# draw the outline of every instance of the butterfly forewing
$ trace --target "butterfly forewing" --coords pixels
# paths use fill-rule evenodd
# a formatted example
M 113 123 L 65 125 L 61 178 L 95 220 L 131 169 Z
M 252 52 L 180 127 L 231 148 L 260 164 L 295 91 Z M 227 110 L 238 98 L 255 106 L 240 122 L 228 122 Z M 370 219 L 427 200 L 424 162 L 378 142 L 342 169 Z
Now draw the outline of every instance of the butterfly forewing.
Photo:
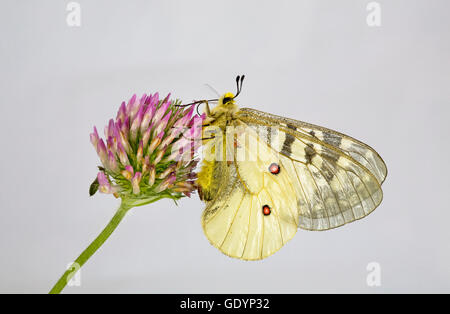
M 385 180 L 387 173 L 387 168 L 383 160 L 375 150 L 366 144 L 351 137 L 333 130 L 320 126 L 296 120 L 275 115 L 249 108 L 241 108 L 238 115 L 243 119 L 247 118 L 259 120 L 265 123 L 275 127 L 284 125 L 285 126 L 296 130 L 297 132 L 302 133 L 306 136 L 310 136 L 315 138 L 340 150 L 351 157 L 356 160 L 370 171 L 376 177 L 380 184 Z
M 297 197 L 297 208 L 299 215 L 299 227 L 310 230 L 327 230 L 364 217 L 372 211 L 381 203 L 382 195 L 380 184 L 384 179 L 386 171 L 383 162 L 377 153 L 368 146 L 339 133 L 322 128 L 313 130 L 308 123 L 308 127 L 313 133 L 298 129 L 303 126 L 302 122 L 275 116 L 251 109 L 243 109 L 239 116 L 240 120 L 253 128 L 258 129 L 272 127 L 271 136 L 266 138 L 267 145 L 280 154 L 280 164 L 287 169 L 290 176 L 290 183 L 294 186 Z M 365 163 L 361 163 L 351 155 L 355 154 L 356 146 L 361 150 L 365 146 L 364 156 L 377 156 L 371 159 L 364 158 Z M 350 153 L 339 147 L 339 141 L 354 141 L 355 147 L 346 144 L 346 148 L 352 147 Z M 324 134 L 333 134 L 334 139 L 329 138 L 326 142 L 319 139 Z M 370 170 L 378 169 L 378 177 Z M 313 137 L 314 133 L 319 135 Z

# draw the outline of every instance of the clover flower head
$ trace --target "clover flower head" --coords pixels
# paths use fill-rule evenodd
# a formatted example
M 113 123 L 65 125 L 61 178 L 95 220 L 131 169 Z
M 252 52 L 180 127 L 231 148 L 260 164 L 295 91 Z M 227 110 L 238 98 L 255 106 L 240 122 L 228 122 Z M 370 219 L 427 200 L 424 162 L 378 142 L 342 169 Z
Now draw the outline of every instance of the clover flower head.
M 165 197 L 176 200 L 184 195 L 189 196 L 196 188 L 195 182 L 196 176 L 195 169 L 199 160 L 193 159 L 200 144 L 201 125 L 206 115 L 199 116 L 194 114 L 194 105 L 184 108 L 178 100 L 170 100 L 170 94 L 163 99 L 159 99 L 159 93 L 151 95 L 144 94 L 139 100 L 135 94 L 127 103 L 122 102 L 115 120 L 111 119 L 104 130 L 105 140 L 100 137 L 96 127 L 90 135 L 90 139 L 101 161 L 100 171 L 90 189 L 91 196 L 98 190 L 102 193 L 113 194 L 117 197 L 133 202 L 133 206 L 143 205 Z

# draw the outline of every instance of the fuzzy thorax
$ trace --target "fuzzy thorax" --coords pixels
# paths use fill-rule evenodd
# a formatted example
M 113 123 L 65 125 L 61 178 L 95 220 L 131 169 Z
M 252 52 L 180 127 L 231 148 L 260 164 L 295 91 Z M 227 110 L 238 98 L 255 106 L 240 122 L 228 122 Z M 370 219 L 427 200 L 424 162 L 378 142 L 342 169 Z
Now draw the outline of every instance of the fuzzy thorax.
M 201 170 L 198 174 L 198 178 L 196 182 L 198 186 L 199 195 L 202 200 L 211 200 L 217 191 L 220 184 L 219 180 L 220 176 L 220 172 L 225 169 L 220 169 L 220 164 L 215 160 L 214 156 L 206 156 L 203 160 Z M 218 105 L 212 109 L 204 121 L 204 126 L 218 127 L 222 130 L 223 134 L 222 138 L 225 138 L 226 127 L 234 118 L 235 113 L 238 111 L 238 107 L 234 100 L 234 94 L 229 92 L 223 95 L 219 98 Z M 203 149 L 203 154 L 215 154 L 214 150 Z M 204 132 L 202 137 L 207 138 L 211 135 Z M 223 143 L 225 149 L 225 143 Z

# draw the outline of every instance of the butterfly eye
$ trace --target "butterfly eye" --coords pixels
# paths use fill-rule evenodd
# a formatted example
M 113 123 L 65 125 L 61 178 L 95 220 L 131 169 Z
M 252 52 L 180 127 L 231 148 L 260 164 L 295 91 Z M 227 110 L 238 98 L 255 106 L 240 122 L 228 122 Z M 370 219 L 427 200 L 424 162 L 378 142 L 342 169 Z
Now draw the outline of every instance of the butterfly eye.
M 225 97 L 225 99 L 224 97 L 222 103 L 225 104 L 231 101 L 232 101 L 233 98 L 229 97 Z
M 280 172 L 280 168 L 278 164 L 274 163 L 272 163 L 269 167 L 269 169 L 270 173 L 275 174 L 275 175 L 279 173 Z
M 265 215 L 266 216 L 270 215 L 271 211 L 270 207 L 268 205 L 264 205 L 262 208 L 264 216 Z

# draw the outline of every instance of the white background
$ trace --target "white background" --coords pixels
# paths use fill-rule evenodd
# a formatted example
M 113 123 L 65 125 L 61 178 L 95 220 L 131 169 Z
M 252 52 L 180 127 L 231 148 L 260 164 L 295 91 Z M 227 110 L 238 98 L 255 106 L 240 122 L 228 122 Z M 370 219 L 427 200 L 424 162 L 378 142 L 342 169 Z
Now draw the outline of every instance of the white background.
M 115 113 L 122 100 L 128 100 L 131 94 L 158 91 L 188 101 L 215 96 L 204 84 L 208 83 L 221 92 L 234 91 L 234 79 L 237 74 L 246 74 L 244 89 L 238 100 L 241 105 L 329 127 L 358 138 L 375 148 L 386 161 L 389 173 L 384 186 L 384 201 L 374 213 L 362 220 L 328 232 L 299 231 L 294 239 L 273 256 L 257 263 L 230 259 L 211 246 L 202 232 L 200 218 L 203 205 L 196 195 L 191 199 L 183 199 L 178 207 L 168 200 L 138 208 L 128 215 L 113 235 L 81 270 L 81 287 L 68 287 L 65 292 L 75 293 L 108 292 L 188 293 L 411 292 L 450 292 L 450 230 L 449 185 L 450 26 L 448 1 L 381 1 L 381 27 L 369 27 L 366 22 L 368 1 L 228 1 L 81 1 L 81 27 L 69 27 L 66 22 L 68 1 L 2 1 L 0 24 L 1 155 L 0 160 L 0 292 L 48 292 L 65 269 L 104 227 L 118 206 L 118 200 L 108 195 L 88 196 L 88 187 L 96 174 L 97 156 L 89 141 L 89 134 L 95 124 L 100 130 Z M 366 265 L 377 261 L 381 267 L 381 287 L 368 287 Z

